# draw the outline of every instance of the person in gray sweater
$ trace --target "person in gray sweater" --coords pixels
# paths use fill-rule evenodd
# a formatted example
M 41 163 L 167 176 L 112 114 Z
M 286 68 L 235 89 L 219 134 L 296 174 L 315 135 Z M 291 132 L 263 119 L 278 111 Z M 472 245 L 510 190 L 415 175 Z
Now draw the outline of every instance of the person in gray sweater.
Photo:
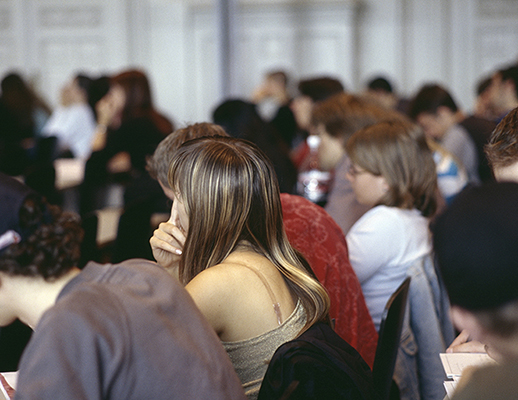
M 35 330 L 21 358 L 15 399 L 183 399 L 187 398 L 244 399 L 244 392 L 230 361 L 216 335 L 181 285 L 156 263 L 139 259 L 128 260 L 118 265 L 88 263 L 83 270 L 77 268 L 82 231 L 76 217 L 48 204 L 43 198 L 11 177 L 0 173 L 0 326 L 5 326 L 17 318 Z

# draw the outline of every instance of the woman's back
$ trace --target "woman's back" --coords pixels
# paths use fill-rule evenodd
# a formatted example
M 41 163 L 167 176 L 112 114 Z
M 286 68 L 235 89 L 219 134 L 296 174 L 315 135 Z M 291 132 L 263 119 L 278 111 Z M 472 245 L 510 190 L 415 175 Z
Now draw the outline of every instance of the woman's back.
M 169 171 L 169 184 L 173 191 L 174 200 L 170 220 L 160 225 L 151 240 L 154 256 L 161 265 L 176 272 L 195 302 L 226 346 L 231 357 L 238 353 L 234 367 L 241 370 L 240 376 L 244 385 L 250 388 L 250 398 L 255 398 L 266 369 L 267 363 L 279 345 L 294 338 L 306 327 L 328 318 L 329 297 L 318 281 L 308 273 L 307 263 L 290 245 L 284 232 L 279 189 L 272 165 L 258 147 L 247 141 L 226 137 L 206 137 L 185 142 L 174 155 Z
M 221 340 L 227 342 L 239 341 L 249 339 L 267 332 L 279 326 L 294 310 L 297 300 L 291 293 L 279 271 L 267 258 L 252 251 L 238 251 L 233 252 L 220 264 L 203 271 L 187 284 L 186 288 L 193 297 L 199 308 L 207 315 L 213 316 L 211 322 Z
M 306 314 L 300 302 L 290 291 L 278 269 L 264 256 L 249 250 L 239 251 L 233 252 L 220 264 L 203 271 L 190 281 L 186 288 L 202 312 L 206 316 L 220 338 L 227 352 L 249 398 L 256 398 L 269 361 L 277 348 L 284 343 L 295 338 L 305 326 Z

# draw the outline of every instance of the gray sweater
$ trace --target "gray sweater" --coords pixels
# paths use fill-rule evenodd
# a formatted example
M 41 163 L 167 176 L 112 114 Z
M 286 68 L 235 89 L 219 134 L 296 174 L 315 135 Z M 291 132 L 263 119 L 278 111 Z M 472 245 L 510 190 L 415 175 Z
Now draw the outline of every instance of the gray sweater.
M 117 265 L 102 265 L 90 263 L 63 288 L 54 306 L 45 313 L 38 324 L 20 363 L 16 399 L 140 399 L 244 399 L 244 394 L 241 385 L 218 338 L 181 285 L 156 264 L 145 260 L 129 260 Z

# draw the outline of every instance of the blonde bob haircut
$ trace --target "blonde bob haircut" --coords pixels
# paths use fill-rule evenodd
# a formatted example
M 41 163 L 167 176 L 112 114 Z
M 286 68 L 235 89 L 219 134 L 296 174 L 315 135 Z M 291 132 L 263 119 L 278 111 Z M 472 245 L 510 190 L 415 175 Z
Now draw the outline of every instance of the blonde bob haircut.
M 381 122 L 363 129 L 353 134 L 346 145 L 346 150 L 352 162 L 374 175 L 384 177 L 389 187 L 388 191 L 380 200 L 378 204 L 406 209 L 416 208 L 426 217 L 431 217 L 437 210 L 437 182 L 436 167 L 431 150 L 421 129 L 415 124 L 401 120 Z
M 169 174 L 169 184 L 183 202 L 189 219 L 189 227 L 179 267 L 179 278 L 185 285 L 200 272 L 224 261 L 237 246 L 245 245 L 270 260 L 282 274 L 291 292 L 300 299 L 307 314 L 306 328 L 319 320 L 327 320 L 330 301 L 325 289 L 312 275 L 311 269 L 302 256 L 291 247 L 284 231 L 282 210 L 277 179 L 272 166 L 262 151 L 249 141 L 229 137 L 210 137 L 191 140 L 183 144 L 174 155 Z

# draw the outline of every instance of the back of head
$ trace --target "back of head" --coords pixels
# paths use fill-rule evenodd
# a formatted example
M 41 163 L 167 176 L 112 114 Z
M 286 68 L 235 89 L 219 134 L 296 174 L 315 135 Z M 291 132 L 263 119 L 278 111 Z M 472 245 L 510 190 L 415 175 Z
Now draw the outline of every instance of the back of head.
M 433 241 L 439 267 L 452 304 L 476 312 L 497 309 L 509 303 L 518 301 L 518 228 L 518 213 L 516 205 L 518 204 L 518 184 L 509 182 L 499 183 L 492 182 L 468 189 L 458 195 L 451 205 L 437 218 L 433 231 Z
M 439 107 L 445 107 L 449 109 L 453 112 L 457 112 L 458 110 L 457 106 L 449 92 L 442 87 L 436 84 L 430 84 L 422 87 L 415 97 L 413 98 L 409 107 L 409 116 L 415 120 L 420 113 L 436 114 Z
M 340 81 L 334 78 L 326 77 L 317 78 L 302 80 L 299 82 L 298 89 L 301 94 L 309 97 L 315 102 L 321 101 L 335 94 L 343 92 L 345 90 L 344 87 Z
M 395 111 L 391 111 L 376 105 L 357 96 L 344 93 L 339 93 L 315 105 L 312 116 L 312 124 L 316 126 L 320 124 L 323 124 L 327 133 L 332 136 L 338 138 L 342 138 L 344 143 L 355 132 L 363 128 L 381 121 L 385 120 L 404 119 L 404 116 Z
M 55 206 L 51 206 L 39 195 L 26 186 L 6 175 L 0 173 L 0 271 L 8 274 L 43 278 L 50 281 L 63 275 L 77 264 L 80 254 L 80 245 L 83 233 L 78 220 L 74 215 L 63 212 Z
M 515 108 L 508 113 L 497 126 L 492 133 L 488 142 L 485 147 L 485 152 L 490 165 L 493 171 L 498 168 L 509 166 L 518 162 L 518 108 Z
M 240 99 L 231 99 L 225 101 L 216 107 L 213 113 L 212 118 L 214 123 L 223 127 L 228 134 L 236 138 L 240 138 L 256 142 L 257 136 L 261 134 L 264 128 L 264 122 L 259 115 L 254 104 Z
M 392 93 L 393 91 L 392 85 L 390 83 L 386 78 L 380 77 L 378 77 L 373 79 L 368 82 L 367 87 L 370 90 L 378 91 L 382 91 L 388 93 Z
M 365 128 L 352 135 L 346 145 L 347 152 L 353 163 L 375 175 L 384 177 L 389 187 L 379 204 L 406 209 L 416 208 L 425 216 L 430 216 L 435 213 L 437 206 L 436 202 L 437 182 L 435 163 L 432 154 L 422 130 L 414 124 L 400 120 L 384 121 Z
M 15 72 L 11 72 L 4 77 L 1 82 L 2 98 L 3 103 L 16 112 L 31 112 L 35 99 L 31 90 L 19 74 Z
M 148 115 L 153 109 L 151 91 L 148 79 L 144 72 L 137 70 L 127 70 L 111 78 L 111 83 L 119 85 L 123 88 L 126 96 L 126 101 L 123 113 L 123 119 L 125 120 L 131 118 L 139 117 L 143 115 Z
M 189 232 L 184 249 L 184 259 L 191 257 L 201 261 L 186 263 L 195 266 L 195 270 L 188 271 L 180 269 L 180 274 L 187 282 L 199 272 L 222 261 L 240 241 L 247 240 L 259 253 L 265 253 L 281 238 L 276 236 L 283 233 L 281 208 L 278 185 L 272 166 L 263 153 L 254 144 L 234 138 L 213 137 L 197 139 L 184 143 L 174 155 L 169 174 L 169 185 L 182 199 L 189 216 Z
M 88 94 L 91 85 L 93 81 L 91 78 L 86 75 L 82 73 L 80 73 L 75 76 L 75 78 L 77 85 L 86 93 L 84 94 Z
M 174 153 L 184 142 L 197 138 L 215 136 L 228 136 L 224 129 L 219 125 L 208 123 L 197 123 L 175 131 L 170 134 L 164 139 L 159 144 L 155 150 L 154 154 L 146 160 L 146 168 L 152 177 L 168 188 L 168 179 L 169 167 L 172 161 Z
M 281 201 L 276 177 L 272 166 L 262 151 L 250 142 L 230 137 L 211 137 L 191 140 L 183 144 L 174 155 L 169 174 L 169 184 L 183 203 L 189 218 L 189 227 L 179 269 L 179 277 L 185 284 L 203 270 L 220 263 L 239 245 L 245 245 L 269 259 L 285 277 L 288 285 L 301 300 L 308 314 L 308 321 L 319 319 L 328 314 L 328 298 L 320 285 L 309 277 L 303 263 L 287 240 L 283 226 Z

